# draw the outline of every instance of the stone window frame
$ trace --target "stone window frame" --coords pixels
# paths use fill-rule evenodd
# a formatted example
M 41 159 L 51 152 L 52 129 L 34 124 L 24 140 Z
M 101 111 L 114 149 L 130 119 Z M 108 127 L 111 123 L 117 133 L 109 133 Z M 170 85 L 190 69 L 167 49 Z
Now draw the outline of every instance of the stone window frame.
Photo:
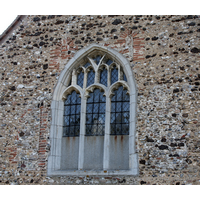
M 135 81 L 132 69 L 128 60 L 121 54 L 114 49 L 96 44 L 92 44 L 78 51 L 74 56 L 66 65 L 64 69 L 61 73 L 57 82 L 57 84 L 54 90 L 53 95 L 51 106 L 51 115 L 52 117 L 50 131 L 50 140 L 51 146 L 50 153 L 48 159 L 47 174 L 48 176 L 75 175 L 138 175 L 139 171 L 138 155 L 136 151 L 136 118 L 137 96 L 137 90 Z M 111 104 L 110 97 L 112 94 L 112 90 L 116 87 L 119 85 L 123 85 L 128 89 L 130 97 L 130 113 L 129 136 L 129 170 L 109 170 L 109 159 L 108 161 L 109 153 L 109 145 L 110 123 L 110 110 Z M 87 93 L 93 90 L 95 88 L 100 88 L 104 90 L 106 94 L 106 119 L 108 121 L 105 125 L 103 166 L 103 170 L 83 170 L 83 156 L 80 155 L 84 153 L 84 145 L 85 123 Z M 72 70 L 78 65 L 83 58 L 95 51 L 99 51 L 110 56 L 112 59 L 122 67 L 127 79 L 127 83 L 124 81 L 119 81 L 114 84 L 108 90 L 101 84 L 96 83 L 88 87 L 86 92 L 83 92 L 82 88 L 76 84 L 76 72 Z M 78 170 L 61 170 L 61 148 L 63 133 L 63 123 L 64 101 L 65 97 L 74 90 L 81 95 L 81 112 L 79 148 Z M 99 78 L 97 74 L 95 76 L 95 82 Z M 68 85 L 71 79 L 71 73 L 72 77 L 71 86 Z M 87 72 L 83 74 L 86 76 Z M 84 76 L 84 82 L 86 79 Z M 96 74 L 98 71 L 96 69 Z

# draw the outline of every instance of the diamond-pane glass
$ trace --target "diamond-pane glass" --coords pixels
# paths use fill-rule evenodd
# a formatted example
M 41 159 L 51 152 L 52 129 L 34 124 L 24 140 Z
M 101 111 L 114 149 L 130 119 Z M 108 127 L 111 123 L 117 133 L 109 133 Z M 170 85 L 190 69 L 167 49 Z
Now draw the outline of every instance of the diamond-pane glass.
M 111 127 L 110 131 L 111 130 L 110 134 L 113 135 L 128 135 L 129 133 L 129 118 L 130 102 L 130 98 L 128 94 L 127 95 L 127 90 L 123 89 L 123 88 L 121 85 L 117 90 L 113 91 L 114 93 L 114 95 L 111 100 Z
M 96 63 L 98 65 L 101 59 L 101 56 L 96 56 L 98 57 L 94 58 L 94 60 Z
M 111 84 L 116 83 L 114 82 L 118 81 L 118 68 L 115 66 L 114 66 L 111 72 Z
M 87 101 L 86 116 L 86 136 L 99 136 L 104 135 L 105 129 L 105 105 L 106 101 L 103 95 L 104 93 L 105 92 L 101 92 L 100 89 L 93 89 L 95 90 L 91 93 L 90 93 Z
M 106 61 L 107 66 L 108 64 L 109 66 L 112 62 L 113 64 L 113 61 L 109 59 Z
M 92 69 L 88 72 L 87 79 L 87 87 L 93 84 L 94 83 L 95 73 Z
M 101 70 L 100 77 L 100 83 L 106 86 L 107 86 L 107 71 L 105 67 L 102 72 Z
M 123 80 L 127 82 L 127 79 L 125 73 L 123 73 Z
M 80 85 L 78 86 L 83 87 L 84 73 L 81 71 L 77 76 L 77 85 Z
M 71 137 L 78 136 L 79 136 L 80 130 L 80 113 L 81 105 L 80 94 L 77 94 L 74 90 L 72 93 L 67 96 L 67 98 L 64 103 L 64 121 L 63 132 L 63 136 Z
M 84 66 L 86 68 L 91 65 L 88 61 Z

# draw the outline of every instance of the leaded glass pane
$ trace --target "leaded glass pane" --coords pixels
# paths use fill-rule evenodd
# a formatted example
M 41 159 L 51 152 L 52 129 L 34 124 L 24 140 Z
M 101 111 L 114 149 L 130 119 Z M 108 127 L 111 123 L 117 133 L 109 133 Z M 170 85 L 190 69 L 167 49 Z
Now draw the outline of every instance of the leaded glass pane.
M 127 79 L 125 73 L 123 73 L 123 80 L 127 82 Z
M 117 102 L 116 105 L 116 110 L 117 112 L 121 112 L 122 102 Z
M 92 104 L 88 104 L 87 107 L 87 113 L 92 113 L 92 109 L 93 105 Z
M 109 59 L 106 61 L 107 66 L 108 64 L 109 66 L 112 62 L 113 64 L 113 61 Z
M 101 59 L 101 56 L 96 56 L 98 57 L 94 58 L 94 60 L 96 63 L 98 65 Z
M 111 112 L 115 112 L 115 104 L 113 104 L 115 103 L 111 104 Z
M 80 85 L 78 86 L 83 87 L 84 75 L 85 74 L 81 71 L 82 72 L 78 73 L 77 78 L 77 85 Z
M 79 136 L 80 128 L 80 112 L 81 106 L 80 95 L 73 91 L 72 93 L 67 96 L 67 98 L 64 103 L 64 121 L 63 132 L 63 136 L 73 137 L 75 136 Z
M 105 67 L 102 72 L 101 70 L 100 77 L 100 83 L 106 86 L 107 86 L 107 71 Z
M 130 99 L 129 95 L 127 94 L 127 90 L 123 89 L 123 87 L 121 86 L 116 90 L 114 91 L 114 95 L 111 99 L 111 130 L 110 134 L 113 135 L 128 135 L 129 133 L 129 121 Z
M 88 72 L 87 79 L 87 87 L 93 84 L 94 83 L 95 73 L 92 69 Z
M 111 135 L 115 135 L 116 130 L 115 129 L 115 124 L 111 124 L 111 130 L 110 128 L 111 132 Z
M 86 68 L 91 65 L 88 61 L 84 66 Z
M 118 69 L 115 65 L 111 71 L 111 84 L 112 84 L 118 81 Z
M 130 104 L 128 103 L 130 102 L 123 102 L 123 106 L 122 104 L 123 111 L 129 111 Z
M 90 97 L 88 98 L 86 112 L 86 135 L 95 136 L 93 135 L 97 136 L 104 135 L 105 127 L 105 99 L 103 96 L 104 92 L 101 92 L 100 89 L 94 89 L 94 90 L 91 94 L 90 92 Z
M 100 103 L 99 106 L 100 106 L 99 111 L 100 109 L 100 113 L 105 113 L 105 104 L 104 103 Z
M 126 124 L 122 124 L 122 134 L 124 135 L 128 135 L 129 133 L 128 134 L 129 130 L 129 126 Z

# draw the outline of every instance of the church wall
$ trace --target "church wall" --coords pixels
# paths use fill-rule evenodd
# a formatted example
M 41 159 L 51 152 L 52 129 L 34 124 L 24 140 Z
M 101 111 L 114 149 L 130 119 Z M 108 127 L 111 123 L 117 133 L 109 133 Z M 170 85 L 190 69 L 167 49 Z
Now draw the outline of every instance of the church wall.
M 0 141 L 0 184 L 151 184 L 200 184 L 200 86 L 200 41 L 200 25 L 199 16 L 108 16 L 27 16 L 6 40 L 0 44 L 0 78 L 1 82 L 0 93 L 1 115 L 0 120 L 1 124 Z M 51 111 L 50 107 L 52 99 L 52 95 L 61 71 L 77 51 L 87 46 L 94 43 L 115 49 L 129 60 L 134 74 L 138 92 L 136 134 L 136 148 L 139 158 L 139 176 L 69 176 L 47 177 L 47 162 L 51 144 L 50 137 Z

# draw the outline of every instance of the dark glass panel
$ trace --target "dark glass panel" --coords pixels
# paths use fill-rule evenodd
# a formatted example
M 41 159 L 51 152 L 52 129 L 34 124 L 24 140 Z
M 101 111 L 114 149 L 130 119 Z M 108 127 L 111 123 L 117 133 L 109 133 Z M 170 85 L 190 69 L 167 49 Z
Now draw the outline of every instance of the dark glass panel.
M 109 66 L 112 62 L 113 64 L 113 61 L 109 59 L 106 61 L 107 66 L 108 64 Z
M 113 102 L 111 105 L 111 112 L 115 112 L 115 104 Z
M 88 61 L 84 66 L 86 68 L 91 65 Z
M 80 128 L 80 126 L 75 126 L 74 132 L 75 134 L 75 136 L 79 136 Z
M 93 105 L 92 104 L 88 104 L 87 107 L 87 113 L 92 113 L 92 109 Z
M 70 106 L 66 106 L 64 111 L 64 115 L 69 115 L 70 113 Z
M 75 123 L 75 115 L 71 115 L 69 119 L 70 123 L 69 125 L 74 125 Z
M 116 135 L 122 135 L 121 130 L 121 124 L 116 124 Z
M 91 129 L 92 125 L 86 125 L 86 135 L 91 135 L 91 131 L 92 127 Z
M 106 86 L 107 86 L 107 71 L 105 67 L 101 72 L 100 75 L 100 83 Z
M 93 93 L 90 93 L 88 98 L 87 102 L 93 102 Z
M 71 114 L 75 114 L 76 109 L 76 105 L 72 105 L 71 108 Z
M 93 84 L 94 83 L 95 73 L 92 69 L 88 72 L 87 79 L 87 87 Z
M 63 136 L 73 137 L 75 136 L 79 136 L 80 128 L 80 111 L 81 105 L 80 94 L 77 94 L 74 90 L 72 93 L 68 95 L 64 105 L 64 123 L 63 132 Z
M 115 113 L 111 113 L 111 123 L 115 123 L 116 119 L 115 120 L 116 116 Z
M 94 90 L 91 94 L 90 92 L 90 97 L 89 97 L 87 102 L 86 117 L 86 135 L 96 135 L 96 136 L 100 135 L 104 135 L 105 126 L 104 128 L 105 120 L 105 98 L 103 98 L 103 93 L 105 92 L 101 92 L 100 89 L 94 89 Z M 92 94 L 94 95 L 91 95 Z
M 87 114 L 86 121 L 87 124 L 92 124 L 92 114 Z
M 76 117 L 75 125 L 76 123 L 76 125 L 80 124 L 80 118 L 77 114 Z
M 67 86 L 68 88 L 71 84 L 72 78 L 70 76 L 70 80 L 68 85 Z
M 116 131 L 115 128 L 115 124 L 111 124 L 111 135 L 115 135 Z
M 129 126 L 126 124 L 122 124 L 122 130 L 121 130 L 123 135 L 128 135 L 129 133 Z
M 77 85 L 80 85 L 78 86 L 83 87 L 84 75 L 85 74 L 81 71 L 82 72 L 78 73 L 77 78 Z
M 99 100 L 100 98 L 100 102 L 105 102 L 106 101 L 106 97 L 103 95 L 100 95 L 100 96 Z M 104 92 L 102 93 L 104 94 Z
M 69 116 L 64 116 L 64 121 L 65 125 L 69 125 L 70 123 Z
M 121 123 L 121 113 L 116 113 L 115 123 L 118 123 L 116 124 Z
M 111 84 L 116 83 L 114 82 L 118 81 L 118 69 L 115 65 L 111 71 Z
M 68 127 L 63 127 L 63 135 L 66 136 L 68 131 Z
M 123 80 L 127 82 L 127 79 L 125 73 L 123 73 Z
M 100 106 L 99 113 L 105 113 L 105 103 L 100 103 L 99 106 Z
M 116 105 L 116 112 L 121 112 L 122 110 L 121 111 L 122 106 L 122 102 L 117 102 Z
M 98 65 L 101 59 L 101 56 L 96 56 L 98 57 L 94 58 L 95 63 Z
M 130 99 L 129 95 L 127 93 L 126 95 L 127 91 L 126 89 L 125 91 L 121 85 L 117 90 L 114 91 L 114 95 L 111 100 L 111 130 L 110 134 L 115 135 L 128 135 L 129 133 L 129 121 Z
M 123 102 L 123 103 L 122 107 L 123 111 L 129 111 L 130 104 L 128 103 L 130 102 Z
M 77 105 L 76 110 L 76 114 L 80 114 L 81 110 L 81 106 L 79 105 Z
M 125 112 L 123 113 L 122 114 L 122 123 L 129 123 L 129 112 Z
M 98 113 L 99 109 L 99 103 L 94 103 L 93 106 L 94 104 L 93 111 L 94 113 Z
M 71 95 L 68 95 L 66 100 L 65 101 L 64 105 L 66 105 L 70 104 L 71 100 Z

